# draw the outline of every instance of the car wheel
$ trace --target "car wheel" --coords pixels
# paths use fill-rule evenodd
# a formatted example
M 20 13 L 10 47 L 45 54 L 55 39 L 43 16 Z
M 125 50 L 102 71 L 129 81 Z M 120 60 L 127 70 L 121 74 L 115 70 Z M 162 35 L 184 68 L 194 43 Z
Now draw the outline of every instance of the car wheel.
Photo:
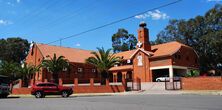
M 38 98 L 43 98 L 44 96 L 42 92 L 41 91 L 37 91 L 35 94 L 35 97 Z
M 1 97 L 6 98 L 7 98 L 8 95 L 6 94 Z
M 161 82 L 160 78 L 159 80 L 158 78 L 157 82 Z
M 68 97 L 69 95 L 67 91 L 62 91 L 62 97 Z

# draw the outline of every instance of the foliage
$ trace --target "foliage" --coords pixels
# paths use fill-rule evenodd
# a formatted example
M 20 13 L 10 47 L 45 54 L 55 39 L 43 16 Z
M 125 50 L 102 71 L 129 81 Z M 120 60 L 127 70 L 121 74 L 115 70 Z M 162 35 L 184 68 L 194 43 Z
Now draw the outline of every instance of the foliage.
M 127 30 L 122 28 L 121 29 L 117 29 L 119 30 L 114 34 L 113 33 L 112 40 L 112 45 L 114 53 L 125 51 L 126 51 L 130 50 L 135 49 L 137 41 L 136 37 L 132 34 L 129 34 Z
M 160 32 L 157 36 L 157 38 L 154 44 L 158 44 L 173 41 L 177 41 L 185 44 L 194 48 L 195 49 L 199 56 L 200 70 L 205 71 L 212 69 L 216 69 L 216 65 L 220 63 L 222 63 L 222 52 L 221 54 L 222 46 L 222 5 L 217 4 L 217 5 L 208 11 L 206 13 L 204 16 L 197 16 L 188 20 L 184 20 L 182 19 L 178 20 L 174 19 L 169 21 L 169 23 L 164 30 Z
M 187 73 L 185 76 L 186 77 L 196 77 L 200 75 L 200 71 L 196 70 L 192 70 L 188 72 Z
M 86 62 L 95 66 L 100 74 L 101 74 L 102 78 L 102 83 L 104 83 L 104 79 L 110 77 L 108 76 L 109 70 L 109 69 L 120 62 L 120 58 L 115 56 L 113 56 L 115 55 L 111 53 L 111 49 L 105 50 L 103 49 L 105 48 L 97 48 L 98 52 L 91 52 L 91 54 L 95 55 L 92 57 L 88 57 L 90 58 L 86 59 Z
M 24 60 L 27 55 L 27 54 L 29 50 L 29 44 L 27 40 L 17 37 L 18 38 L 10 38 L 4 39 L 0 39 L 0 60 L 10 62 L 14 62 L 19 63 Z
M 61 56 L 57 57 L 55 53 L 53 56 L 54 57 L 47 56 L 47 58 L 43 60 L 41 66 L 45 68 L 47 68 L 48 71 L 51 72 L 53 77 L 52 77 L 53 79 L 52 80 L 56 83 L 58 83 L 58 76 L 59 72 L 60 72 L 64 69 L 69 67 L 69 63 L 67 59 L 66 60 L 64 56 Z
M 14 80 L 15 79 L 19 76 L 17 71 L 18 69 L 19 64 L 18 63 L 3 61 L 1 61 L 0 66 L 0 74 L 3 75 L 7 76 Z
M 39 66 L 29 65 L 26 63 L 22 64 L 24 65 L 19 66 L 18 70 L 17 71 L 20 76 L 21 78 L 22 76 L 23 82 L 24 80 L 26 87 L 28 84 L 27 80 L 28 81 L 29 81 L 33 75 L 34 74 L 38 71 L 39 71 L 40 66 L 39 68 Z

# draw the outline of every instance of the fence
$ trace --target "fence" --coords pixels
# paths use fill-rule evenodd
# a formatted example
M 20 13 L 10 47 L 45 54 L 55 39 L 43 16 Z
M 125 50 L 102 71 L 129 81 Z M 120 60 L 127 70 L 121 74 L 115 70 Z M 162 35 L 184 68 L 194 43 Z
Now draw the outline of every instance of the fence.
M 170 78 L 169 80 L 165 80 L 165 89 L 168 90 L 181 90 L 182 88 L 182 84 L 181 86 L 182 82 L 181 84 L 181 79 L 179 78 L 180 79 L 176 78 Z
M 106 80 L 106 84 L 104 85 L 99 84 L 95 83 L 94 84 L 94 80 L 95 79 L 91 78 L 89 80 L 90 83 L 87 83 L 83 84 L 79 83 L 78 78 L 76 78 L 73 80 L 73 84 L 65 85 L 68 86 L 72 86 L 73 88 L 74 93 L 109 93 L 124 92 L 125 90 L 125 84 L 123 80 L 123 83 L 115 83 L 117 84 L 113 83 L 111 84 L 107 78 Z M 23 87 L 19 86 L 19 88 L 13 88 L 12 90 L 12 94 L 30 94 L 31 92 L 31 88 Z M 61 79 L 59 79 L 59 85 L 63 85 L 63 80 Z M 22 82 L 20 79 L 20 84 L 21 86 Z
M 185 90 L 222 90 L 222 77 L 209 76 L 206 76 L 202 77 L 196 77 L 182 78 L 182 89 Z
M 126 80 L 126 91 L 137 91 L 141 90 L 141 79 L 137 78 L 135 79 L 131 80 L 133 79 L 129 80 L 130 79 Z

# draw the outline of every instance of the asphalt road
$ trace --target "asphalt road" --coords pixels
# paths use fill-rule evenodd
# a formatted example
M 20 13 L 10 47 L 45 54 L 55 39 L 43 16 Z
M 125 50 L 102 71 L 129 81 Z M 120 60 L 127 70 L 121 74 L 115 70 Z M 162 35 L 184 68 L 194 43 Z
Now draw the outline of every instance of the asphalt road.
M 58 98 L 60 97 L 54 98 L 50 97 L 41 99 L 29 98 L 18 98 L 0 99 L 0 110 L 222 110 L 222 96 L 209 96 L 203 95 L 205 96 L 197 95 L 127 95 L 123 96 L 104 96 L 82 97 Z

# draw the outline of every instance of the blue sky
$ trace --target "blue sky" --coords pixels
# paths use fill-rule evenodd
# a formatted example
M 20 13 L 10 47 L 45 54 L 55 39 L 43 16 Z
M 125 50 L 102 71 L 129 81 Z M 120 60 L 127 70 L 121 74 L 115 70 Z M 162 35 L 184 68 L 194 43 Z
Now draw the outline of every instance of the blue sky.
M 0 0 L 0 38 L 15 37 L 19 37 L 40 43 L 48 43 L 55 40 L 73 35 L 86 30 L 99 26 L 103 25 L 112 21 L 127 17 L 151 8 L 157 7 L 157 6 L 175 1 L 176 0 Z M 120 28 L 125 28 L 131 33 L 137 36 L 137 31 L 139 23 L 144 20 L 148 25 L 150 32 L 150 40 L 155 40 L 157 33 L 164 29 L 170 19 L 188 19 L 194 17 L 198 15 L 202 15 L 211 8 L 217 3 L 221 4 L 222 0 L 183 0 L 183 1 L 173 5 L 160 9 L 151 11 L 144 14 L 101 29 L 68 39 L 62 41 L 62 46 L 86 49 L 90 50 L 94 50 L 98 47 L 111 48 L 111 36 Z M 58 45 L 61 43 L 57 42 L 50 45 Z

